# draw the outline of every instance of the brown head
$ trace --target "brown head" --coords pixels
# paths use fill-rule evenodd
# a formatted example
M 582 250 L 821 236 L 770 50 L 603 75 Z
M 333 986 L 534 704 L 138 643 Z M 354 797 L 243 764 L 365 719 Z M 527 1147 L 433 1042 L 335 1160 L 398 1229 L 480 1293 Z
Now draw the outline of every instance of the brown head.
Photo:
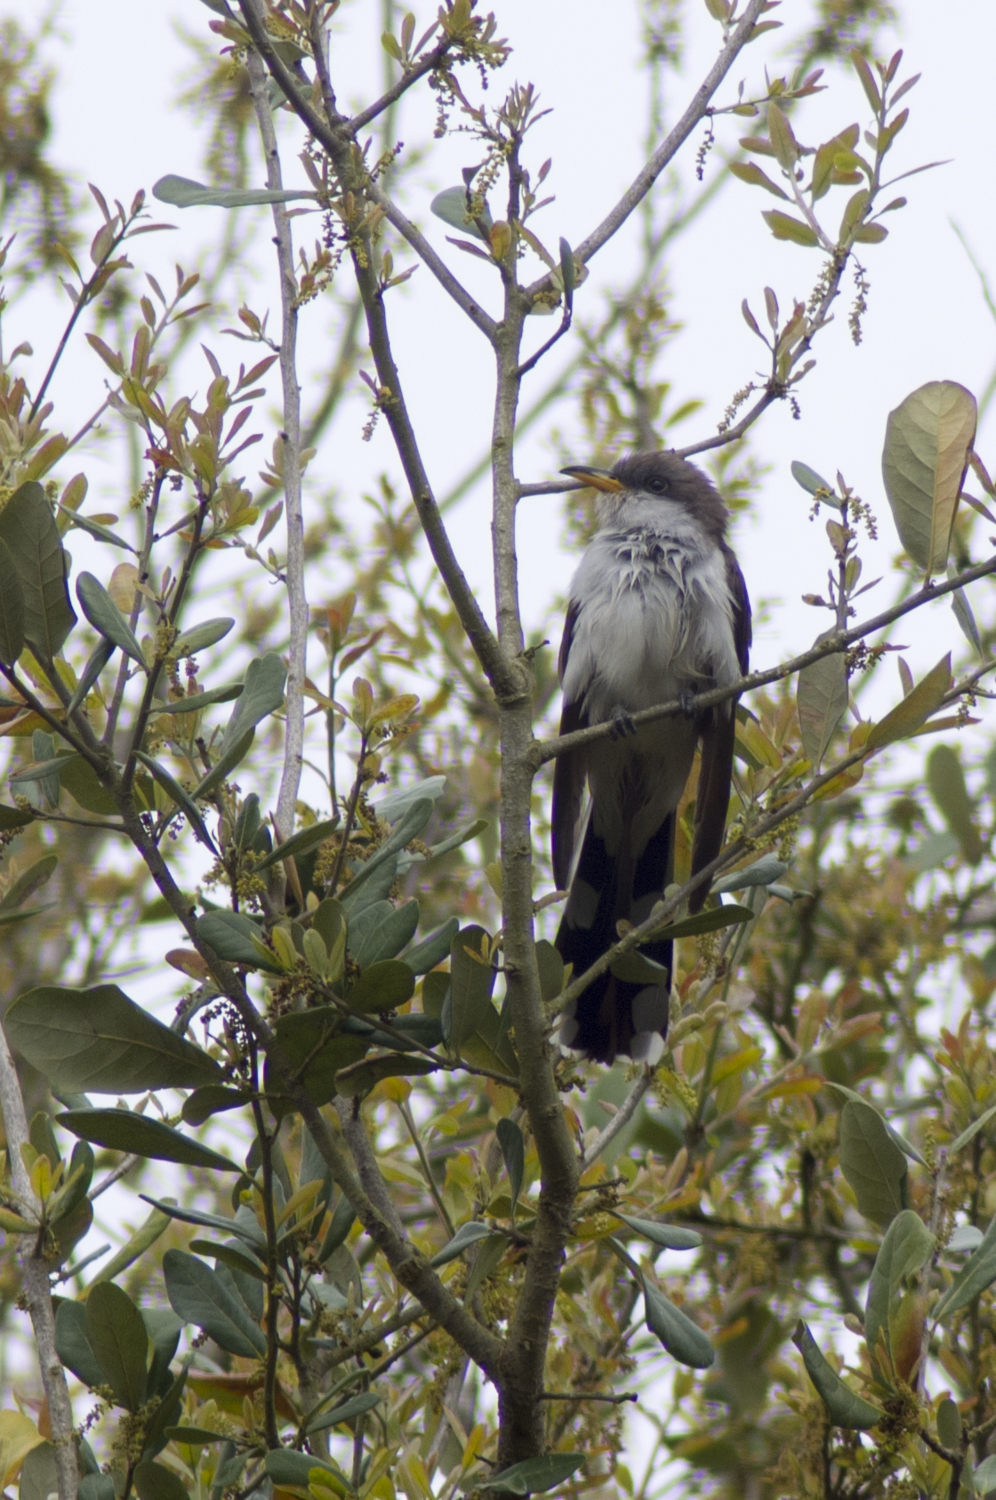
M 697 468 L 672 451 L 636 453 L 618 460 L 611 470 L 582 466 L 571 466 L 560 471 L 607 495 L 628 493 L 674 503 L 694 512 L 709 534 L 720 542 L 725 539 L 727 520 L 725 505 L 708 477 Z

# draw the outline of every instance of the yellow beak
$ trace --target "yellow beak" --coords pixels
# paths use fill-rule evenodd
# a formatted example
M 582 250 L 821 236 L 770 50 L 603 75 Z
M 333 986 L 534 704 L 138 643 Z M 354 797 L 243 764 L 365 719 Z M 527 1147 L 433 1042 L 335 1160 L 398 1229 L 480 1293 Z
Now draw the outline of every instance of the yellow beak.
M 562 469 L 560 472 L 602 492 L 609 493 L 623 491 L 627 486 L 608 470 L 584 465 L 575 465 Z

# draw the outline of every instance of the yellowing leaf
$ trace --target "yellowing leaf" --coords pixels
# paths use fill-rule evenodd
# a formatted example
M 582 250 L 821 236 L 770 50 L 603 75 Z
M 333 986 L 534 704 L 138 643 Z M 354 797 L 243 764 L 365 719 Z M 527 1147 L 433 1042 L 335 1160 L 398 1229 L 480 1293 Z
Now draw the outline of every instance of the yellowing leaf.
M 976 428 L 977 408 L 974 396 L 963 386 L 950 380 L 927 383 L 909 395 L 888 417 L 882 464 L 884 485 L 903 547 L 928 576 L 946 567 L 956 506 Z
M 712 1078 L 714 1085 L 744 1070 L 760 1060 L 763 1055 L 763 1050 L 755 1045 L 742 1049 L 738 1052 L 719 1059 L 714 1068 Z
M 0 1468 L 3 1489 L 15 1480 L 20 1471 L 21 1465 L 28 1452 L 44 1440 L 33 1423 L 28 1417 L 17 1411 L 3 1409 L 0 1413 Z

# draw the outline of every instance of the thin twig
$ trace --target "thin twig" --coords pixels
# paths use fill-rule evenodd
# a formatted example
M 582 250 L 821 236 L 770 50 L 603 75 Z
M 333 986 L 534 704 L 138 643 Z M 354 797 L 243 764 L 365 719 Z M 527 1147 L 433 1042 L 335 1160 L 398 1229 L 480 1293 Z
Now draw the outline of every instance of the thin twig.
M 581 1154 L 579 1161 L 580 1172 L 585 1172 L 597 1159 L 611 1142 L 625 1127 L 633 1117 L 640 1103 L 653 1084 L 655 1074 L 653 1068 L 644 1068 L 615 1114 L 593 1142 Z

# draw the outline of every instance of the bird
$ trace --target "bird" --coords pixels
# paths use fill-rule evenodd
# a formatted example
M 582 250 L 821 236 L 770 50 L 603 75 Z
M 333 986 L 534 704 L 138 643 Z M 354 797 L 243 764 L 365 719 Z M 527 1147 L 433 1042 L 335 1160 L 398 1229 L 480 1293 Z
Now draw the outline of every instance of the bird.
M 748 671 L 752 616 L 745 580 L 726 538 L 728 515 L 720 495 L 706 474 L 671 450 L 627 454 L 609 470 L 576 464 L 560 471 L 597 490 L 597 529 L 572 579 L 559 660 L 563 700 L 560 734 L 605 722 L 610 734 L 559 755 L 555 763 L 551 820 L 553 873 L 558 890 L 569 890 L 555 945 L 576 978 L 618 941 L 620 921 L 637 925 L 648 917 L 674 875 L 676 813 L 699 747 L 701 751 L 693 836 L 692 874 L 704 868 L 722 848 L 731 789 L 735 733 L 735 695 L 713 708 L 635 725 L 631 716 L 643 709 L 738 682 Z M 657 940 L 638 950 L 665 972 L 623 978 L 607 971 L 594 980 L 564 1011 L 559 1042 L 593 1060 L 611 1065 L 618 1053 L 652 1065 L 663 1053 L 670 1013 L 673 943 Z M 704 882 L 688 897 L 690 913 L 702 909 L 709 887 Z

